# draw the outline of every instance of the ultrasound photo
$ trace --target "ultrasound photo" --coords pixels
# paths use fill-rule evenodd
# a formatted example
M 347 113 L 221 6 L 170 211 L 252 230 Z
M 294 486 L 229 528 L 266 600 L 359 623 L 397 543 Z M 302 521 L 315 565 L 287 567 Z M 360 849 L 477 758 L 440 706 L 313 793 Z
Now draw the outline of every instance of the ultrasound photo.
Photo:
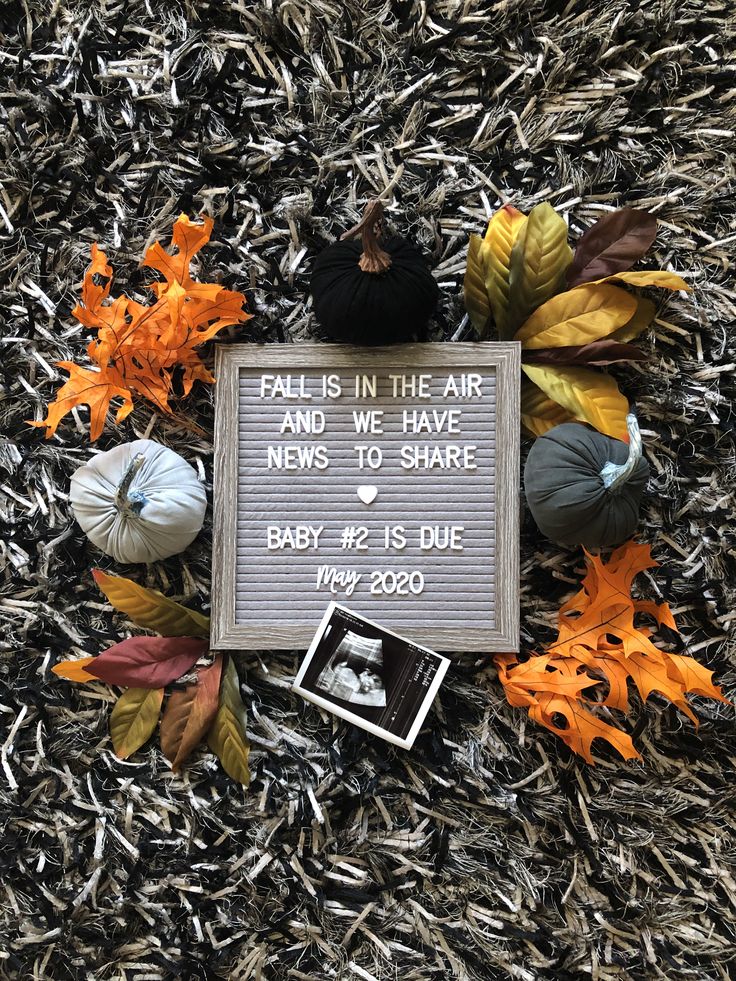
M 394 633 L 338 604 L 332 603 L 328 608 L 296 678 L 294 688 L 306 699 L 399 746 L 410 748 L 419 731 L 449 665 L 449 660 Z

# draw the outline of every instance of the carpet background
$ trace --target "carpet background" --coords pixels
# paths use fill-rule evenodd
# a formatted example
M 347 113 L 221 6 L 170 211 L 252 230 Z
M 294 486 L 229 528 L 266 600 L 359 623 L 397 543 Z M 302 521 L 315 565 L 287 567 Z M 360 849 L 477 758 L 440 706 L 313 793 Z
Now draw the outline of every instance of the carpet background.
M 114 759 L 106 732 L 112 692 L 67 684 L 48 672 L 57 659 L 101 650 L 129 626 L 102 602 L 88 571 L 96 563 L 207 610 L 211 544 L 208 528 L 184 555 L 152 567 L 119 568 L 91 547 L 72 518 L 66 498 L 70 473 L 91 454 L 85 423 L 69 417 L 49 443 L 23 421 L 40 416 L 60 381 L 56 360 L 84 357 L 85 334 L 70 315 L 93 241 L 107 249 L 121 290 L 140 292 L 148 277 L 137 265 L 152 238 L 165 239 L 178 212 L 215 216 L 214 239 L 201 255 L 200 276 L 246 291 L 255 318 L 228 339 L 290 343 L 320 336 L 305 296 L 312 256 L 355 220 L 366 197 L 389 192 L 393 226 L 419 240 L 430 256 L 443 298 L 432 339 L 448 340 L 463 315 L 459 288 L 468 236 L 502 200 L 525 209 L 549 199 L 578 233 L 606 208 L 626 204 L 653 209 L 661 224 L 651 263 L 682 272 L 696 288 L 692 297 L 661 296 L 657 321 L 642 340 L 650 361 L 614 371 L 638 410 L 653 473 L 640 530 L 662 565 L 648 577 L 650 596 L 671 602 L 687 644 L 734 696 L 734 338 L 734 34 L 728 0 L 527 0 L 367 3 L 314 0 L 211 2 L 25 0 L 0 4 L 0 244 L 2 596 L 0 863 L 0 977 L 10 979 L 496 979 L 726 979 L 734 973 L 736 920 L 733 709 L 700 701 L 700 731 L 656 698 L 630 715 L 644 761 L 627 765 L 601 751 L 601 764 L 589 768 L 506 704 L 488 659 L 459 655 L 413 752 L 405 753 L 321 714 L 288 693 L 300 652 L 239 658 L 252 742 L 253 785 L 246 794 L 225 777 L 208 752 L 175 778 L 154 742 L 125 764 Z M 551 638 L 557 607 L 579 579 L 580 556 L 540 539 L 526 514 L 522 534 L 522 643 L 528 652 Z M 141 405 L 121 428 L 106 427 L 100 450 L 142 434 L 166 442 L 199 468 L 211 489 L 212 391 L 200 389 L 170 421 Z

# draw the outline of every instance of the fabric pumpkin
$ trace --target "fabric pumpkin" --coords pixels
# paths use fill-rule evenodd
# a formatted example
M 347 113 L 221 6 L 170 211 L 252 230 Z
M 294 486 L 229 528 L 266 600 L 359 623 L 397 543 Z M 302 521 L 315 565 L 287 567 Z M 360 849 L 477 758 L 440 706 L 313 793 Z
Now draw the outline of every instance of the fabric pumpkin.
M 76 519 L 90 540 L 103 551 L 122 563 L 153 562 L 181 552 L 192 542 L 202 527 L 207 503 L 206 493 L 193 468 L 174 451 L 152 440 L 143 439 L 121 445 L 98 455 L 72 475 L 70 500 Z
M 380 201 L 371 201 L 361 223 L 344 235 L 342 240 L 327 247 L 316 259 L 311 280 L 311 289 L 316 317 L 333 340 L 363 345 L 381 345 L 410 340 L 425 328 L 436 307 L 438 295 L 438 287 L 420 251 L 406 239 L 395 237 L 380 241 L 380 224 L 384 208 Z
M 581 423 L 564 423 L 553 428 L 535 441 L 526 462 L 524 480 L 527 502 L 540 531 L 553 541 L 568 545 L 582 545 L 589 549 L 619 544 L 632 536 L 637 526 L 640 502 L 649 477 L 649 465 L 642 456 L 641 438 L 635 416 L 629 413 L 627 420 L 630 442 L 628 446 L 623 442 L 601 434 Z

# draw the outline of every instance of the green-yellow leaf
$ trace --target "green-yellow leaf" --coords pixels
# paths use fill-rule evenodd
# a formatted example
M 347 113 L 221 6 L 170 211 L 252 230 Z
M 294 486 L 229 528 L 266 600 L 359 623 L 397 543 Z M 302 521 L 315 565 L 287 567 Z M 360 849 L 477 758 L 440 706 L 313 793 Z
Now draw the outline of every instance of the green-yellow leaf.
M 603 433 L 623 441 L 628 441 L 626 422 L 628 403 L 613 378 L 605 373 L 575 366 L 554 366 L 522 364 L 522 369 L 530 380 L 547 395 L 575 417 L 590 424 Z
M 208 734 L 208 746 L 218 757 L 226 773 L 233 779 L 247 787 L 250 782 L 250 773 L 248 763 L 250 747 L 246 735 L 246 711 L 241 698 L 238 677 L 232 658 L 228 658 L 226 666 L 223 668 L 220 689 L 220 702 L 218 710 Z
M 565 288 L 565 274 L 572 260 L 572 251 L 567 243 L 567 227 L 564 221 L 547 202 L 533 208 L 518 234 L 511 252 L 509 267 L 509 303 L 506 324 L 506 337 L 510 337 L 529 317 L 540 306 Z
M 525 349 L 536 349 L 586 344 L 609 335 L 613 331 L 630 321 L 637 308 L 637 298 L 632 294 L 611 285 L 588 285 L 558 294 L 537 308 L 515 335 Z
M 499 339 L 507 339 L 511 336 L 507 325 L 510 289 L 509 282 L 509 270 L 512 248 L 527 219 L 523 213 L 510 205 L 505 205 L 492 216 L 480 248 L 481 263 L 485 273 L 485 288 Z
M 656 305 L 650 300 L 644 297 L 637 297 L 637 308 L 629 321 L 610 335 L 611 339 L 625 344 L 636 338 L 651 324 L 656 312 Z
M 638 287 L 658 287 L 670 290 L 692 292 L 692 288 L 679 275 L 663 270 L 643 270 L 641 271 L 628 271 L 620 272 L 594 282 L 603 283 L 612 280 L 617 280 Z M 594 283 L 588 283 L 587 285 L 594 285 Z M 583 287 L 575 287 L 578 289 Z
M 555 426 L 567 422 L 573 421 L 574 417 L 556 402 L 551 399 L 535 385 L 524 378 L 521 387 L 521 422 L 525 429 L 533 436 L 540 436 Z
M 158 591 L 145 588 L 126 578 L 108 575 L 101 570 L 95 568 L 93 575 L 97 584 L 113 607 L 129 616 L 132 621 L 141 627 L 158 633 L 165 637 L 184 636 L 203 638 L 209 638 L 210 623 L 208 618 L 173 601 Z
M 473 326 L 482 339 L 487 336 L 487 332 L 490 315 L 490 307 L 485 287 L 485 276 L 481 260 L 481 237 L 476 234 L 471 234 L 469 242 L 464 280 L 464 298 L 465 308 Z
M 161 708 L 164 692 L 163 688 L 153 689 L 127 688 L 122 694 L 112 710 L 109 721 L 109 727 L 115 753 L 121 759 L 126 759 L 146 742 L 155 730 Z

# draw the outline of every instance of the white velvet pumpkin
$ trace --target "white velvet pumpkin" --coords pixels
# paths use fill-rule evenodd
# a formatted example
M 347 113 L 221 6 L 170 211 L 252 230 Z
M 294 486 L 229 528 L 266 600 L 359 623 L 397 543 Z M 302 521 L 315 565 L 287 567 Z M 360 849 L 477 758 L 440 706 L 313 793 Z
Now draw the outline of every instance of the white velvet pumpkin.
M 205 490 L 192 467 L 174 451 L 152 440 L 142 439 L 121 445 L 98 455 L 75 472 L 71 479 L 71 503 L 76 519 L 91 541 L 119 562 L 128 563 L 152 562 L 181 552 L 195 539 L 203 524 L 207 501 Z

